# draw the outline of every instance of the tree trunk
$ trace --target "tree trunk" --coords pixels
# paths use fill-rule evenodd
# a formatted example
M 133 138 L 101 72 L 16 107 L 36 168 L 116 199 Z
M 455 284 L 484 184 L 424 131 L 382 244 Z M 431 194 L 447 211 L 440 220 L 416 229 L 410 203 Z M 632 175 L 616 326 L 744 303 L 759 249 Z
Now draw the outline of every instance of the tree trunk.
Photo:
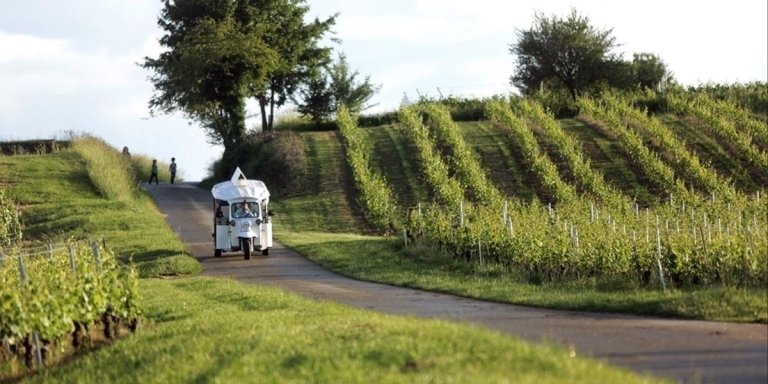
M 272 131 L 273 127 L 274 115 L 274 107 L 275 103 L 274 96 L 274 91 L 270 89 L 270 104 L 269 125 L 269 131 Z
M 260 109 L 262 121 L 262 132 L 266 132 L 268 129 L 268 123 L 266 111 L 266 98 L 264 94 L 260 94 L 257 98 L 259 102 Z

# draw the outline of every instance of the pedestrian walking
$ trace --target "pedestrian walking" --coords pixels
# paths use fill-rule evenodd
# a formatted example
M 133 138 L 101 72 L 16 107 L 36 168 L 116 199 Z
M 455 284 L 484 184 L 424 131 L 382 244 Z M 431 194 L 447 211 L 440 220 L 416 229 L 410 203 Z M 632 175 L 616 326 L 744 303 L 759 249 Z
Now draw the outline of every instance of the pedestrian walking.
M 158 183 L 159 185 L 158 176 L 158 169 L 157 160 L 153 158 L 152 162 L 151 171 L 151 175 L 149 180 L 149 184 L 151 184 L 152 180 L 154 179 L 157 185 Z
M 174 184 L 176 173 L 177 168 L 177 164 L 175 162 L 175 158 L 174 156 L 171 160 L 171 163 L 169 167 L 170 173 L 170 180 L 171 184 Z

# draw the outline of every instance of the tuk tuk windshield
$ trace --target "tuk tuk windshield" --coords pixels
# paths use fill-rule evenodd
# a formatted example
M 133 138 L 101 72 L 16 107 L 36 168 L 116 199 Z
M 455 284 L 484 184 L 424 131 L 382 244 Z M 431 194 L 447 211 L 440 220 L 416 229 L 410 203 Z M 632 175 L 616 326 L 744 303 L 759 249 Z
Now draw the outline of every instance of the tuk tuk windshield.
M 245 203 L 234 203 L 231 205 L 232 213 L 232 217 L 237 218 L 255 218 L 259 217 L 259 209 L 257 203 L 243 202 Z

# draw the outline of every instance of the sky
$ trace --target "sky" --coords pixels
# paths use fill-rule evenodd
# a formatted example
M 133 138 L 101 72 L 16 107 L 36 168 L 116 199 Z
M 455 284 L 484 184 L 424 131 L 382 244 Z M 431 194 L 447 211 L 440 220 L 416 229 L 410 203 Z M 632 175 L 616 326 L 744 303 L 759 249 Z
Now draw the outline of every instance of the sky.
M 713 1 L 677 0 L 616 1 L 600 0 L 540 1 L 518 0 L 396 0 L 380 1 L 350 0 L 308 0 L 309 16 L 323 18 L 339 13 L 333 35 L 340 43 L 327 42 L 335 51 L 346 55 L 350 67 L 382 88 L 372 99 L 370 112 L 395 111 L 404 100 L 441 96 L 480 97 L 517 92 L 508 82 L 515 66 L 508 48 L 517 41 L 517 31 L 531 29 L 536 12 L 565 18 L 573 8 L 589 19 L 592 26 L 602 30 L 611 30 L 625 59 L 631 59 L 633 53 L 646 52 L 658 55 L 681 85 L 697 85 L 709 82 L 725 84 L 768 81 L 768 2 L 764 0 Z M 147 79 L 150 73 L 137 65 L 146 57 L 157 57 L 162 50 L 157 41 L 163 34 L 156 23 L 162 4 L 162 0 L 0 0 L 0 141 L 66 137 L 69 132 L 88 133 L 102 138 L 118 149 L 128 146 L 132 153 L 146 155 L 167 163 L 175 156 L 182 177 L 190 181 L 203 179 L 211 162 L 220 156 L 223 148 L 208 143 L 203 129 L 180 114 L 151 116 L 147 105 L 154 89 Z M 248 120 L 248 129 L 260 130 L 259 119 Z M 278 111 L 278 115 L 290 113 L 290 106 Z

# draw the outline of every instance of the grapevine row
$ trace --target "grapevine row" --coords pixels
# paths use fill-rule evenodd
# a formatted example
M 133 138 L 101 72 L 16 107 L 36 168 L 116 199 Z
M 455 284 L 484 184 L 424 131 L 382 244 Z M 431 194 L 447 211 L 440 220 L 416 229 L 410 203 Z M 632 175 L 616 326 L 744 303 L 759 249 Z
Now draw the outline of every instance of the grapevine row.
M 673 170 L 645 145 L 639 135 L 628 128 L 614 109 L 598 106 L 596 102 L 589 98 L 579 98 L 578 104 L 582 114 L 589 116 L 602 123 L 604 127 L 612 133 L 626 149 L 628 153 L 632 158 L 643 170 L 646 175 L 669 192 L 689 201 L 698 200 L 685 186 L 680 180 L 676 180 Z
M 517 106 L 524 117 L 541 127 L 546 135 L 555 145 L 558 152 L 567 162 L 573 173 L 576 180 L 583 189 L 590 192 L 604 203 L 621 203 L 625 198 L 620 192 L 605 182 L 602 174 L 590 166 L 589 160 L 585 159 L 583 152 L 574 138 L 566 134 L 562 128 L 551 114 L 547 113 L 539 103 L 522 99 Z
M 648 287 L 660 284 L 663 275 L 665 284 L 677 287 L 722 284 L 732 286 L 764 286 L 768 281 L 768 222 L 759 200 L 753 199 L 732 207 L 720 202 L 707 202 L 693 207 L 681 202 L 677 205 L 664 205 L 646 209 L 624 210 L 611 207 L 599 207 L 581 200 L 576 200 L 553 207 L 534 203 L 530 205 L 510 204 L 505 212 L 474 206 L 470 214 L 455 209 L 433 206 L 411 211 L 408 224 L 410 233 L 419 234 L 423 240 L 439 249 L 452 251 L 455 257 L 461 257 L 478 265 L 497 264 L 535 281 L 559 281 L 590 278 L 612 278 L 637 286 Z
M 140 310 L 138 304 L 138 278 L 135 270 L 121 267 L 112 253 L 94 246 L 79 244 L 68 248 L 48 249 L 41 255 L 33 256 L 17 253 L 6 255 L 0 262 L 0 342 L 23 357 L 28 366 L 32 366 L 33 350 L 41 352 L 43 360 L 52 347 L 67 339 L 71 341 L 74 348 L 79 348 L 89 340 L 88 328 L 99 322 L 103 323 L 105 336 L 111 338 L 115 336 L 119 322 L 129 323 L 133 331 L 137 327 Z M 34 337 L 44 346 L 40 349 L 32 344 Z
M 360 130 L 348 109 L 342 106 L 338 112 L 337 120 L 341 134 L 344 140 L 347 160 L 352 169 L 355 182 L 360 194 L 360 202 L 369 221 L 378 228 L 387 231 L 393 229 L 394 225 L 393 217 L 396 206 L 394 195 L 389 185 L 380 173 L 375 172 L 371 167 L 369 155 L 371 151 L 371 147 L 366 137 Z
M 455 122 L 451 118 L 450 113 L 446 107 L 440 104 L 431 103 L 424 106 L 424 111 L 427 117 L 428 124 L 437 140 L 446 143 L 449 163 L 455 166 L 455 173 L 463 188 L 471 192 L 476 202 L 482 202 L 492 205 L 499 205 L 503 199 L 502 194 L 488 179 L 479 162 L 464 141 Z
M 688 174 L 699 187 L 710 193 L 714 193 L 730 200 L 737 198 L 738 194 L 730 183 L 717 175 L 713 169 L 702 165 L 698 157 L 690 152 L 682 141 L 678 139 L 670 129 L 661 123 L 659 119 L 649 116 L 644 112 L 633 107 L 625 100 L 613 95 L 604 95 L 601 99 L 608 109 L 615 111 L 620 117 L 629 123 L 630 127 L 641 127 L 651 136 L 659 140 L 664 148 L 670 152 L 674 160 L 679 163 L 678 169 Z
M 728 121 L 742 131 L 751 136 L 753 143 L 762 143 L 763 148 L 768 148 L 768 124 L 764 121 L 759 120 L 753 117 L 746 109 L 742 108 L 731 102 L 713 99 L 705 93 L 701 93 L 696 98 L 696 104 L 713 114 Z
M 709 126 L 717 133 L 729 141 L 754 165 L 763 169 L 768 169 L 768 153 L 757 148 L 752 142 L 752 138 L 750 134 L 738 131 L 732 122 L 722 117 L 706 106 L 705 96 L 700 96 L 696 99 L 692 100 L 686 100 L 682 97 L 674 94 L 669 94 L 667 98 L 670 108 L 674 111 L 680 114 L 693 116 Z
M 417 149 L 419 159 L 425 175 L 427 183 L 431 186 L 437 200 L 443 204 L 451 206 L 459 206 L 464 200 L 464 191 L 459 181 L 449 175 L 448 166 L 443 162 L 438 150 L 430 138 L 428 128 L 424 125 L 418 112 L 414 107 L 405 107 L 400 109 L 399 114 L 399 120 L 403 124 L 405 133 L 412 141 Z
M 493 100 L 486 103 L 486 115 L 493 123 L 503 127 L 510 133 L 523 156 L 525 162 L 532 170 L 548 191 L 557 202 L 569 201 L 577 197 L 574 187 L 562 180 L 555 165 L 541 150 L 531 130 L 523 119 L 516 116 L 508 105 L 500 101 Z

